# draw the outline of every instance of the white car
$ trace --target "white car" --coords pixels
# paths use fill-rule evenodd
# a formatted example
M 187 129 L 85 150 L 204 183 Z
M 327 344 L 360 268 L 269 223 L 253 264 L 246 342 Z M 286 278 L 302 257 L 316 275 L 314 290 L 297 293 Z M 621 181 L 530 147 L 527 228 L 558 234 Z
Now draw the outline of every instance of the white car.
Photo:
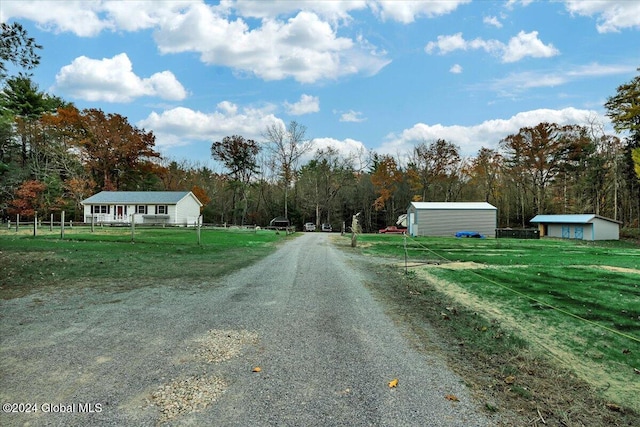
M 316 229 L 316 227 L 314 223 L 309 222 L 304 224 L 304 231 L 315 231 Z

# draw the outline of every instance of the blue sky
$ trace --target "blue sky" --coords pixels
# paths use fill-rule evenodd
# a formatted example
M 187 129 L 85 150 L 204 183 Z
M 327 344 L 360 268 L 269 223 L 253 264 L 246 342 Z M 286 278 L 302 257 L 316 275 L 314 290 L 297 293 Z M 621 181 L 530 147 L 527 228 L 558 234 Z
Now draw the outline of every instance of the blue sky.
M 523 127 L 546 121 L 564 124 L 597 124 L 612 133 L 603 105 L 619 85 L 632 80 L 640 66 L 640 1 L 477 1 L 457 0 L 433 1 L 319 1 L 57 1 L 1 0 L 0 21 L 19 21 L 43 47 L 41 64 L 32 74 L 39 87 L 84 108 L 97 108 L 126 116 L 132 124 L 154 132 L 158 150 L 168 158 L 211 165 L 210 143 L 234 134 L 261 141 L 266 126 L 296 121 L 306 127 L 317 148 L 331 146 L 347 154 L 372 151 L 405 157 L 417 143 L 443 138 L 459 146 L 463 156 L 474 156 L 480 147 L 497 148 L 501 139 Z

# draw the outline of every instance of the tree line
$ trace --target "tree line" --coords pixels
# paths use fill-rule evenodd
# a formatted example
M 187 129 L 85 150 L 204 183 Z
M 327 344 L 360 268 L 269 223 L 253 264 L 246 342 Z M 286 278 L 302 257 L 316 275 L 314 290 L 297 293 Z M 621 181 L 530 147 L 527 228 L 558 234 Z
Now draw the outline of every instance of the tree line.
M 499 226 L 524 227 L 538 213 L 593 213 L 621 221 L 627 227 L 638 227 L 640 222 L 640 75 L 619 86 L 605 105 L 617 135 L 606 134 L 603 125 L 595 120 L 588 126 L 545 123 L 523 128 L 498 142 L 497 149 L 481 148 L 473 158 L 463 158 L 457 145 L 443 139 L 418 142 L 404 158 L 372 152 L 346 155 L 330 148 L 317 149 L 305 126 L 294 121 L 285 126 L 274 124 L 264 129 L 260 142 L 236 134 L 211 142 L 211 155 L 223 168 L 221 173 L 201 164 L 164 158 L 156 149 L 154 133 L 132 126 L 126 117 L 94 108 L 79 110 L 72 103 L 40 91 L 27 73 L 7 77 L 7 62 L 27 71 L 38 65 L 37 45 L 18 24 L 2 24 L 3 43 L 0 48 L 2 90 L 0 97 L 0 212 L 4 218 L 17 214 L 31 218 L 36 210 L 43 216 L 65 210 L 74 220 L 82 220 L 81 200 L 101 190 L 191 190 L 203 202 L 203 220 L 208 223 L 267 225 L 272 218 L 282 215 L 300 227 L 304 222 L 329 223 L 336 229 L 360 211 L 363 230 L 372 231 L 395 222 L 412 201 L 486 201 L 497 207 Z

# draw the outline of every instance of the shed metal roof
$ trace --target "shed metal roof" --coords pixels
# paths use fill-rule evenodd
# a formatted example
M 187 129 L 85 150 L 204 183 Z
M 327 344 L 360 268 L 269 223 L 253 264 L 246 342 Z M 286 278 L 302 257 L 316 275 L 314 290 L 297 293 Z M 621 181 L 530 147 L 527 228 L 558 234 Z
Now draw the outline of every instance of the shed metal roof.
M 175 204 L 191 193 L 188 191 L 102 191 L 80 202 L 83 204 Z
M 607 218 L 594 214 L 559 214 L 557 215 L 537 215 L 529 221 L 532 223 L 550 223 L 557 224 L 561 223 L 568 224 L 585 224 L 590 223 L 596 218 L 616 223 L 620 222 L 609 218 Z
M 496 207 L 486 202 L 413 202 L 410 204 L 417 209 L 440 210 L 456 209 L 457 210 L 497 210 Z

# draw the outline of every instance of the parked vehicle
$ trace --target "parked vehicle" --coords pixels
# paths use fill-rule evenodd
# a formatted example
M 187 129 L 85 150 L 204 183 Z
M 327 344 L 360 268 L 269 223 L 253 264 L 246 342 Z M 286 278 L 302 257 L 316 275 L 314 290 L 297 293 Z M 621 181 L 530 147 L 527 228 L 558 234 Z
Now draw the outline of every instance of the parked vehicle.
M 386 228 L 382 229 L 379 230 L 379 233 L 388 234 L 403 234 L 408 230 L 405 228 L 403 228 L 395 226 L 387 226 Z
M 330 232 L 332 231 L 332 227 L 331 224 L 325 223 L 324 222 L 321 226 L 321 231 L 326 232 Z
M 308 231 L 312 232 L 316 230 L 316 227 L 314 223 L 308 222 L 304 224 L 304 231 L 308 232 Z

